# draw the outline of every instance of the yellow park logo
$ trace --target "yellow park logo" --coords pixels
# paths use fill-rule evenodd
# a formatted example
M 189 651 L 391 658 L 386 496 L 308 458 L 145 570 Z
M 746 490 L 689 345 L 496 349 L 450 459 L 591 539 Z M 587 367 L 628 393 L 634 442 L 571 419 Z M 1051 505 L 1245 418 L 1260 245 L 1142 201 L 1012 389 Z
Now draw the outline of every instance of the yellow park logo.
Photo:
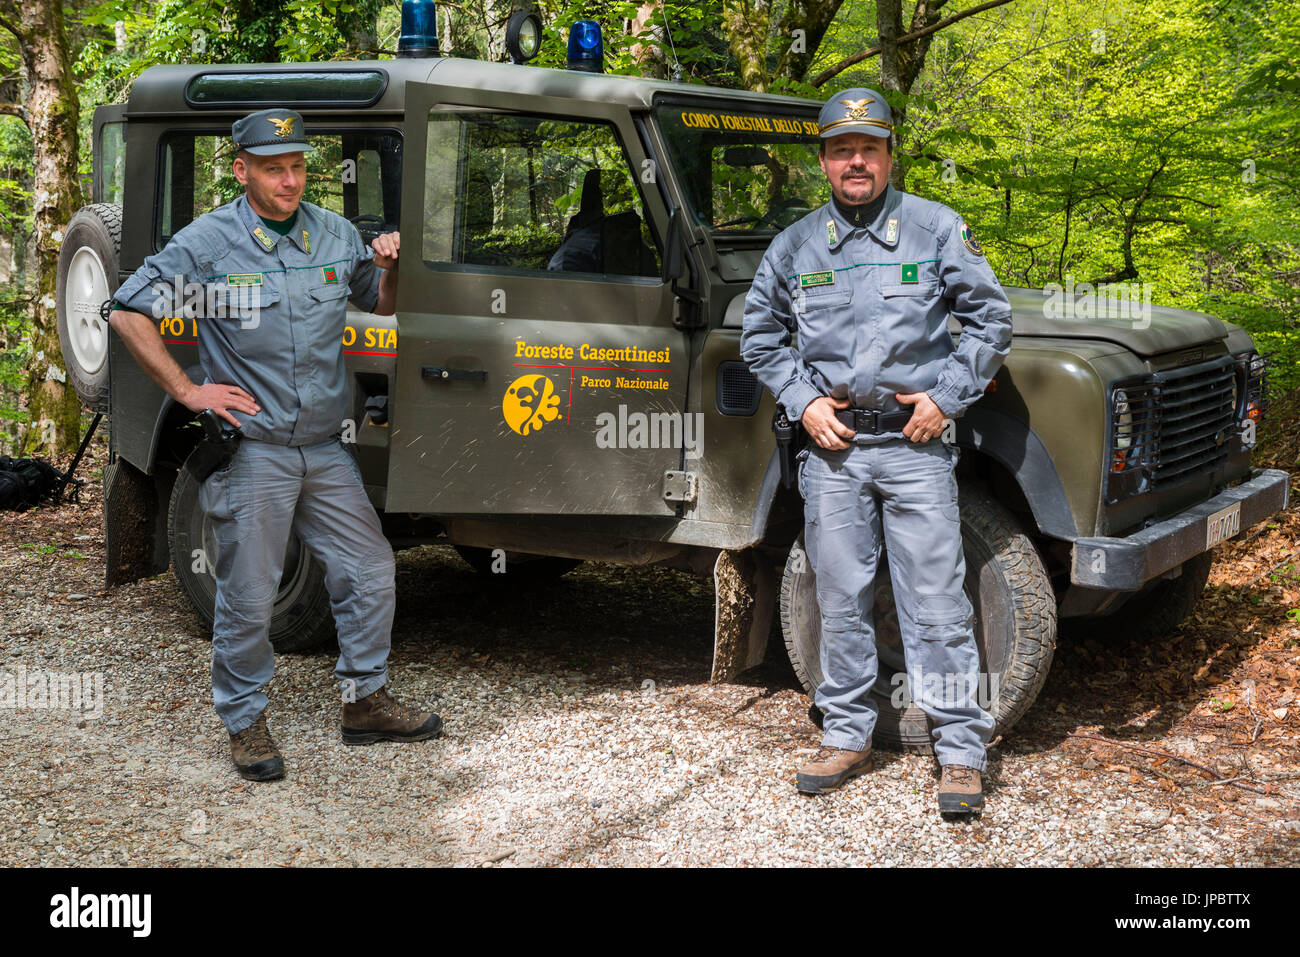
M 516 433 L 525 436 L 542 428 L 545 424 L 562 418 L 558 408 L 560 397 L 556 392 L 553 383 L 546 375 L 530 374 L 520 377 L 510 384 L 503 398 L 503 417 L 508 426 Z
M 276 127 L 276 135 L 283 137 L 293 135 L 295 118 L 294 117 L 282 118 L 268 118 L 270 122 Z

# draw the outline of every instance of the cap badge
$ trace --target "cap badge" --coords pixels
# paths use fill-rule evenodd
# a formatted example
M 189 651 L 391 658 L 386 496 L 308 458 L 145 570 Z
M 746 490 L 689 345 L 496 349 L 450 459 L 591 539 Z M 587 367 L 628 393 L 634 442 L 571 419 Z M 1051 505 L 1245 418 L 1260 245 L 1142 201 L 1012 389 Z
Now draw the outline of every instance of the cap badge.
M 276 127 L 276 136 L 285 137 L 293 135 L 294 131 L 295 116 L 281 119 L 272 117 L 267 120 Z
M 869 117 L 867 106 L 876 101 L 872 98 L 864 98 L 857 100 L 840 100 L 839 102 L 848 108 L 846 119 L 863 119 Z

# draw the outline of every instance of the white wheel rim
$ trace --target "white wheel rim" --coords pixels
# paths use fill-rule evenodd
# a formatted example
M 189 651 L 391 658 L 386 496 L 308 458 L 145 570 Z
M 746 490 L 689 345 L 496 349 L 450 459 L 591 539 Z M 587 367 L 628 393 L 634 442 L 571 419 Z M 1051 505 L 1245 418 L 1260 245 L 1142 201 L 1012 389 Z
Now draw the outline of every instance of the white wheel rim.
M 73 357 L 83 373 L 91 377 L 100 371 L 107 357 L 108 326 L 100 317 L 101 304 L 109 297 L 107 278 L 103 264 L 97 253 L 89 247 L 81 247 L 74 253 L 65 281 L 64 293 L 67 327 Z

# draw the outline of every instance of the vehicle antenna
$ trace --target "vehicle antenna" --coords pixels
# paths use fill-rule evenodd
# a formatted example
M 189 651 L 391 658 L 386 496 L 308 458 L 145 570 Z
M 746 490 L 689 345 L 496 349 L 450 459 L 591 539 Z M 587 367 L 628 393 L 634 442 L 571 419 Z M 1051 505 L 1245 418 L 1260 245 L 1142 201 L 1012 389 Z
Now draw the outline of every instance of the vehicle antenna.
M 665 7 L 662 0 L 660 0 L 660 6 L 664 21 L 666 35 L 669 42 L 673 63 L 671 78 L 673 82 L 682 82 L 683 76 L 683 72 L 675 51 Z

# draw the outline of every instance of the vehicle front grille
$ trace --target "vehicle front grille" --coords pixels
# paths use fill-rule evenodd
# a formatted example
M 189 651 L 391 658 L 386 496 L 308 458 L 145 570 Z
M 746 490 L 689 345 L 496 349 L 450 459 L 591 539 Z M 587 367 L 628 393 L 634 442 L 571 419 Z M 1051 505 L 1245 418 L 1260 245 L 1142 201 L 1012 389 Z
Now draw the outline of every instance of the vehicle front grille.
M 1146 480 L 1136 486 L 1124 481 L 1130 493 L 1158 491 L 1195 473 L 1213 468 L 1231 453 L 1238 430 L 1236 419 L 1237 395 L 1237 376 L 1232 356 L 1115 383 L 1111 395 L 1111 485 L 1113 489 L 1117 478 L 1141 470 Z

